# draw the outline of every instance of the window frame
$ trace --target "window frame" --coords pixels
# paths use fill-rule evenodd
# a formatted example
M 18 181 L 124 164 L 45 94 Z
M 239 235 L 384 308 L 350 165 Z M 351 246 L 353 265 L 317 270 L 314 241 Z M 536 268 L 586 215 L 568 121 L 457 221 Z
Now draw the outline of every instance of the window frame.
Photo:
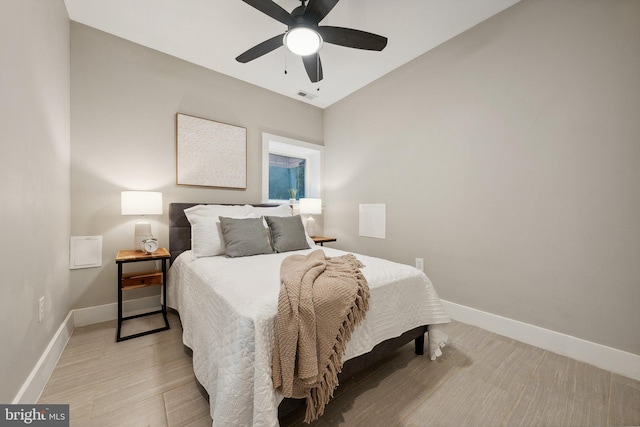
M 267 133 L 262 133 L 262 203 L 286 203 L 290 200 L 269 199 L 269 154 L 275 154 L 290 157 L 305 159 L 305 197 L 322 198 L 323 162 L 324 146 Z

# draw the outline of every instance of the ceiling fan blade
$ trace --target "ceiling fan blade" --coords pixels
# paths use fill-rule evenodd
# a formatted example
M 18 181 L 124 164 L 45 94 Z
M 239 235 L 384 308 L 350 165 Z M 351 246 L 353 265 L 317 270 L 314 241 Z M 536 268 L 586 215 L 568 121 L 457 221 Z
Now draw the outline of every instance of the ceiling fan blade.
M 256 9 L 286 25 L 289 26 L 293 25 L 295 21 L 292 17 L 287 11 L 277 4 L 270 0 L 243 0 L 243 1 Z
M 304 13 L 304 18 L 308 21 L 312 22 L 313 24 L 317 24 L 332 10 L 339 0 L 309 0 Z
M 317 30 L 322 37 L 324 42 L 343 46 L 353 48 L 368 50 L 380 51 L 384 49 L 387 44 L 387 38 L 382 36 L 355 29 L 327 26 L 320 26 Z
M 309 55 L 305 56 L 301 56 L 307 73 L 311 81 L 311 82 L 315 83 L 323 79 L 323 74 L 321 61 L 318 53 Z
M 283 45 L 283 40 L 284 34 L 280 34 L 269 39 L 251 48 L 240 55 L 236 58 L 237 62 L 246 63 L 262 56 L 278 48 Z

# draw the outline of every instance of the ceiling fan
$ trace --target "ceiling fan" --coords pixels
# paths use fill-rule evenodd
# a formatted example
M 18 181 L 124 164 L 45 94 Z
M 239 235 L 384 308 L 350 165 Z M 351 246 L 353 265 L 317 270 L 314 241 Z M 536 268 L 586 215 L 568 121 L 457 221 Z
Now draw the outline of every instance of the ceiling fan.
M 290 13 L 271 0 L 242 0 L 247 4 L 286 25 L 289 29 L 284 33 L 271 38 L 247 50 L 236 58 L 237 62 L 246 63 L 262 56 L 284 45 L 294 53 L 300 55 L 310 80 L 315 83 L 323 79 L 322 65 L 320 59 L 319 50 L 323 42 L 352 48 L 377 51 L 383 50 L 387 43 L 387 38 L 382 36 L 359 30 L 340 27 L 318 25 L 340 0 L 309 0 L 305 7 L 306 0 L 300 0 L 301 4 Z

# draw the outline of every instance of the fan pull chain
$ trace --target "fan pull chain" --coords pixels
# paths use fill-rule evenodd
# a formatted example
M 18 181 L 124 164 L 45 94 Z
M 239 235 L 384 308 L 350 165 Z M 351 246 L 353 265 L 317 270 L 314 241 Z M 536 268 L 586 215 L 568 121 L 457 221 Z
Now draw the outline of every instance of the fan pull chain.
M 317 64 L 316 62 L 317 80 L 318 86 L 316 90 L 319 92 L 320 90 L 320 58 L 319 53 L 316 53 L 316 58 Z
M 288 74 L 287 69 L 287 49 L 285 45 L 284 50 L 284 74 L 286 75 Z

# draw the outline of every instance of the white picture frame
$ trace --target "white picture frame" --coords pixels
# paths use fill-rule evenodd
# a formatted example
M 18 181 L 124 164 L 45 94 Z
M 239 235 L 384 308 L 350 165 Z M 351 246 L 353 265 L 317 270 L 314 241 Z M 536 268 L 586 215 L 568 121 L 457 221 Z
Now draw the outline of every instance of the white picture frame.
M 176 185 L 242 189 L 247 189 L 247 132 L 246 128 L 180 113 L 176 113 Z

